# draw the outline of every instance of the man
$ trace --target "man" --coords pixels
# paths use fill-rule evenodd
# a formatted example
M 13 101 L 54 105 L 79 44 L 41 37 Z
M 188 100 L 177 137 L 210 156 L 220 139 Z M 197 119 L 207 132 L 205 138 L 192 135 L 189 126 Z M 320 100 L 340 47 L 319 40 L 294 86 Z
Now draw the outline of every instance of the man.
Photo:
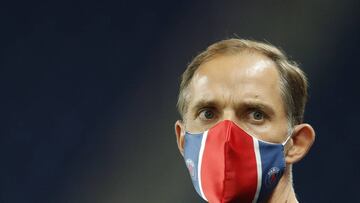
M 307 98 L 307 80 L 303 72 L 278 49 L 268 44 L 249 40 L 237 39 L 228 39 L 213 44 L 193 59 L 183 74 L 179 92 L 178 109 L 182 118 L 175 123 L 175 129 L 178 147 L 184 158 L 196 191 L 205 200 L 212 203 L 235 202 L 297 202 L 292 183 L 292 164 L 302 159 L 313 143 L 315 138 L 315 132 L 309 124 L 303 123 L 303 117 L 305 105 Z

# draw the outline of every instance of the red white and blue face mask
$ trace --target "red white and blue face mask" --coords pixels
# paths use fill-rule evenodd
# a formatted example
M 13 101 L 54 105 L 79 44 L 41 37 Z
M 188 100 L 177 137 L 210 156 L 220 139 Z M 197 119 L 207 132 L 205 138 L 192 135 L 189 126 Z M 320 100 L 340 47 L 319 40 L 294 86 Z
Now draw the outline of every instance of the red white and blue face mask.
M 208 130 L 202 133 L 194 134 L 185 132 L 184 158 L 194 186 L 198 194 L 205 200 L 211 203 L 242 203 L 259 202 L 265 200 L 273 190 L 282 176 L 285 169 L 284 150 L 284 146 L 289 139 L 281 144 L 271 143 L 260 140 L 250 135 L 231 121 L 226 120 L 217 124 Z

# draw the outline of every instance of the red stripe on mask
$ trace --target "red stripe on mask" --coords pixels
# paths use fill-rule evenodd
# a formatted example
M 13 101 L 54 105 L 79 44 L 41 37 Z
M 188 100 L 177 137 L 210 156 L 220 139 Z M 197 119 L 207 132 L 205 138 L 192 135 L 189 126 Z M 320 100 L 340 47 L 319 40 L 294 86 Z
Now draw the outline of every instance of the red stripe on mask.
M 239 202 L 243 203 L 252 202 L 257 189 L 257 167 L 254 149 L 253 138 L 237 126 L 232 121 L 223 121 L 209 130 L 203 154 L 202 160 L 201 171 L 202 189 L 205 196 L 210 203 L 222 203 Z

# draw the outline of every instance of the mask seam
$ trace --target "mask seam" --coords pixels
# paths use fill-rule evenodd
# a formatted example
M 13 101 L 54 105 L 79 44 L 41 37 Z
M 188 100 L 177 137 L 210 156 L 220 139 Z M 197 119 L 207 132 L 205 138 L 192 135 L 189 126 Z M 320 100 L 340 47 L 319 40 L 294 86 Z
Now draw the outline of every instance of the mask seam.
M 226 184 L 225 183 L 227 179 L 226 174 L 227 170 L 226 159 L 224 155 L 224 169 L 225 167 L 224 174 L 224 178 L 223 187 L 222 196 L 221 203 L 224 203 L 224 197 L 226 189 L 225 186 Z M 229 134 L 230 129 L 233 124 L 230 121 L 230 126 L 229 124 L 226 130 L 226 134 L 225 149 L 226 154 L 228 150 L 228 143 L 230 135 Z

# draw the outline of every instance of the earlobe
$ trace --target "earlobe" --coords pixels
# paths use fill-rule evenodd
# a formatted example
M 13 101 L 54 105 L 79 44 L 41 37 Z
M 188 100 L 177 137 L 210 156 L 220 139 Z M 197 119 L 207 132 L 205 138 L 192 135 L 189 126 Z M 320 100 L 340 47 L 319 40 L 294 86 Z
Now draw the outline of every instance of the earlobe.
M 178 148 L 180 152 L 182 155 L 183 157 L 184 153 L 184 126 L 182 121 L 181 120 L 177 120 L 175 124 L 175 131 L 176 137 Z
M 292 141 L 290 145 L 291 145 L 287 151 L 285 157 L 286 163 L 291 164 L 295 163 L 301 160 L 307 153 L 310 149 L 315 139 L 315 132 L 311 125 L 307 124 L 303 123 L 305 124 L 300 124 L 294 127 L 293 135 L 292 136 L 291 141 Z

